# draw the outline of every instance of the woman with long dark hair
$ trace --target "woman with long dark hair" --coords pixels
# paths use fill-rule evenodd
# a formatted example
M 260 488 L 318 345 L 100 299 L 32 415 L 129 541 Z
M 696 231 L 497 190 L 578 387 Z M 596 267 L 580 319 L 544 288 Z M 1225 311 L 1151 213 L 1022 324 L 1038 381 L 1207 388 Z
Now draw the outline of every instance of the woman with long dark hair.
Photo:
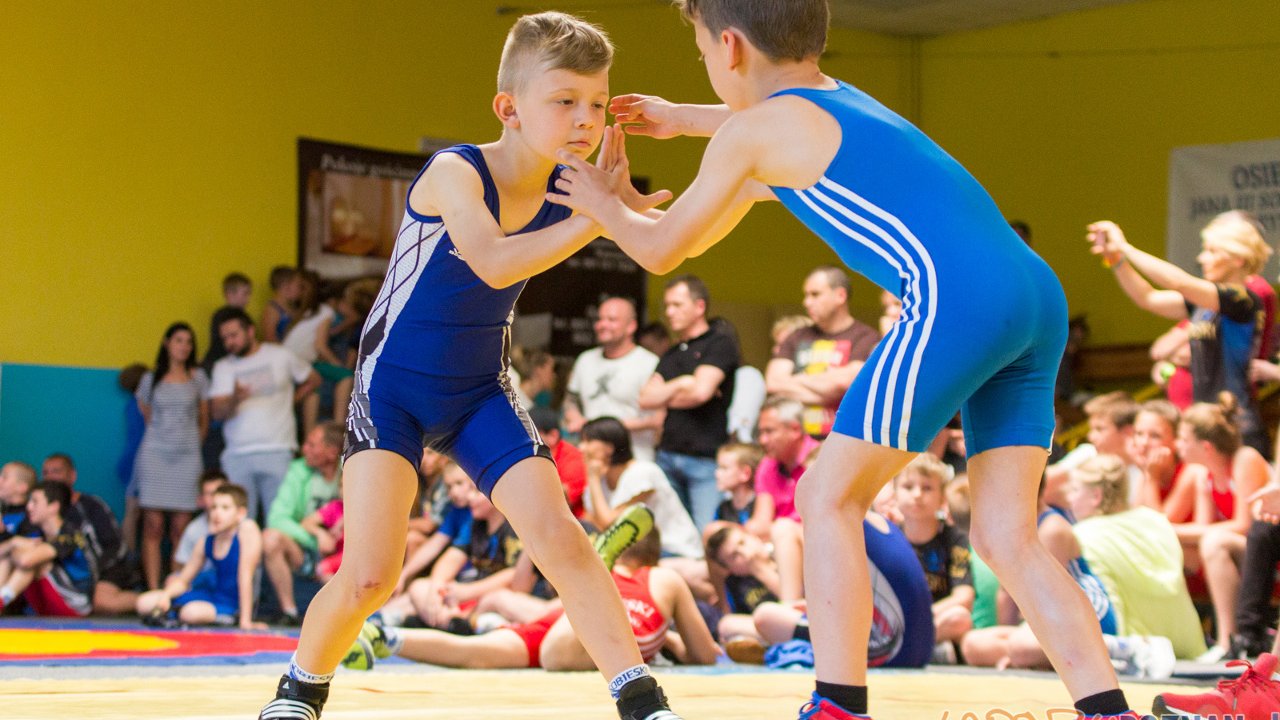
M 197 506 L 197 481 L 203 469 L 200 447 L 208 426 L 207 394 L 210 380 L 196 362 L 198 354 L 193 329 L 185 322 L 175 322 L 167 328 L 157 354 L 154 370 L 143 377 L 135 394 L 140 409 L 147 423 L 135 464 L 135 471 L 143 514 L 141 557 L 144 572 L 149 589 L 159 589 L 161 580 L 161 544 L 167 518 L 172 547 L 177 548 L 184 530 Z

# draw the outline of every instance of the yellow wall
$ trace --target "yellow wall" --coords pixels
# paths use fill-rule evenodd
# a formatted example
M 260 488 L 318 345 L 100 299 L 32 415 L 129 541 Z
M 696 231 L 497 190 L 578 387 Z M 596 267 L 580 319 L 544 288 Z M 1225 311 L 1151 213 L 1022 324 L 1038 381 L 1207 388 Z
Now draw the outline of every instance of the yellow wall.
M 0 268 L 6 270 L 0 318 L 0 361 L 105 366 L 150 359 L 165 324 L 183 317 L 203 331 L 224 273 L 237 268 L 254 276 L 262 304 L 268 267 L 296 260 L 295 138 L 305 136 L 391 149 L 414 150 L 421 135 L 483 142 L 498 133 L 489 108 L 500 40 L 514 18 L 482 0 L 303 3 L 77 3 L 74 9 L 23 0 L 5 5 L 6 41 L 0 45 Z M 1172 146 L 1280 135 L 1275 46 L 1214 52 L 1197 47 L 1274 43 L 1268 31 L 1280 25 L 1280 5 L 1272 0 L 1216 1 L 1210 16 L 1196 0 L 1151 1 L 922 43 L 921 86 L 913 89 L 907 40 L 834 30 L 825 67 L 906 113 L 920 92 L 923 125 L 982 179 L 1008 213 L 1035 225 L 1038 249 L 1063 273 L 1074 310 L 1088 310 L 1100 342 L 1150 337 L 1158 324 L 1135 321 L 1106 277 L 1078 246 L 1082 224 L 1105 215 L 1123 222 L 1146 247 L 1162 248 L 1167 153 Z M 798 303 L 802 274 L 835 257 L 776 206 L 759 210 L 732 239 L 681 269 L 702 274 L 753 347 L 773 314 Z M 664 3 L 594 0 L 589 16 L 611 30 L 619 47 L 612 89 L 650 92 L 697 101 L 713 99 L 687 28 Z M 633 142 L 633 171 L 678 192 L 693 178 L 702 144 L 693 140 Z M 869 321 L 877 310 L 870 290 L 855 297 L 855 312 Z
M 499 49 L 514 16 L 496 14 L 494 2 L 396 0 L 374 3 L 229 2 L 213 4 L 84 2 L 71 8 L 23 0 L 5 5 L 5 41 L 0 46 L 0 267 L 6 270 L 0 326 L 0 361 L 109 367 L 152 357 L 163 328 L 174 319 L 189 319 L 203 336 L 208 316 L 220 302 L 218 282 L 230 269 L 248 272 L 258 285 L 255 306 L 262 306 L 269 266 L 296 260 L 296 137 L 305 136 L 413 152 L 421 135 L 486 142 L 499 131 L 490 110 Z M 712 101 L 689 29 L 664 2 L 639 5 L 632 0 L 597 0 L 588 16 L 610 29 L 619 45 L 612 88 Z M 799 296 L 796 273 L 779 271 L 823 262 L 831 256 L 774 208 L 742 233 L 760 239 L 710 254 L 688 268 L 705 274 L 721 298 L 739 303 L 793 302 Z M 832 65 L 890 99 L 901 93 L 898 42 L 861 33 L 837 32 L 832 44 L 843 53 Z M 634 142 L 635 173 L 651 175 L 656 185 L 680 189 L 693 177 L 702 145 L 698 141 Z
M 1062 276 L 1073 313 L 1088 312 L 1093 344 L 1148 341 L 1169 324 L 1135 309 L 1085 247 L 1084 225 L 1104 217 L 1121 223 L 1133 243 L 1158 255 L 1164 254 L 1169 150 L 1179 146 L 1280 137 L 1280 3 L 1273 0 L 1152 0 L 934 40 L 924 44 L 922 126 L 983 182 L 1009 217 L 1025 218 L 1034 228 L 1035 247 Z

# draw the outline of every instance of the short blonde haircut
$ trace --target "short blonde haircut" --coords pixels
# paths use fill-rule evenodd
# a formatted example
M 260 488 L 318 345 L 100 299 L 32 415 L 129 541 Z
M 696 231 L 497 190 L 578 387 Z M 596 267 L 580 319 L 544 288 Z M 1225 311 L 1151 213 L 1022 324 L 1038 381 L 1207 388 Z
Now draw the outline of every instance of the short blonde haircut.
M 610 69 L 614 51 L 611 41 L 603 30 L 592 24 L 571 15 L 553 11 L 522 16 L 509 31 L 504 45 L 497 78 L 497 91 L 515 94 L 524 88 L 533 72 L 540 67 L 545 71 L 563 69 L 583 75 L 589 75 Z
M 794 314 L 778 318 L 773 324 L 771 330 L 771 338 L 780 343 L 787 337 L 794 332 L 802 328 L 814 326 L 813 320 L 806 315 L 798 314 Z
M 953 468 L 930 453 L 925 452 L 918 455 L 909 463 L 895 479 L 895 486 L 898 479 L 910 473 L 937 479 L 941 491 L 954 478 L 955 472 Z
M 1233 210 L 1217 215 L 1201 232 L 1201 238 L 1206 247 L 1213 246 L 1233 257 L 1242 260 L 1245 273 L 1251 275 L 1258 273 L 1266 263 L 1272 253 L 1272 249 L 1267 243 L 1263 234 L 1261 225 L 1253 215 L 1243 211 Z
M 724 453 L 732 457 L 734 462 L 741 466 L 746 466 L 750 468 L 753 474 L 763 458 L 764 452 L 760 445 L 752 443 L 731 442 L 718 447 L 717 454 Z
M 1127 466 L 1122 459 L 1114 455 L 1102 454 L 1090 459 L 1071 471 L 1070 476 L 1073 481 L 1092 487 L 1099 487 L 1102 492 L 1098 512 L 1101 516 L 1122 512 L 1128 509 L 1128 488 L 1129 482 Z
M 1106 418 L 1118 428 L 1125 428 L 1133 425 L 1140 406 L 1129 394 L 1122 391 L 1116 391 L 1094 397 L 1084 404 L 1084 411 L 1089 417 L 1097 416 Z

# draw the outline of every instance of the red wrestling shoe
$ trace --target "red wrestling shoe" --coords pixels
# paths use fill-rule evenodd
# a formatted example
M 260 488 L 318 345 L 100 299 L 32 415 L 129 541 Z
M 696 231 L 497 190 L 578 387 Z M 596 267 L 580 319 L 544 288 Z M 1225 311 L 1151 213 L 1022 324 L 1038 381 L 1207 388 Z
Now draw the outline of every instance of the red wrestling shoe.
M 1161 717 L 1186 718 L 1199 718 L 1203 720 L 1277 720 L 1280 716 L 1280 683 L 1272 678 L 1278 663 L 1276 655 L 1265 653 L 1259 656 L 1255 665 L 1241 660 L 1229 662 L 1227 667 L 1244 666 L 1246 671 L 1238 678 L 1219 682 L 1216 691 L 1195 695 L 1177 695 L 1168 692 L 1157 696 L 1153 705 L 1153 713 Z

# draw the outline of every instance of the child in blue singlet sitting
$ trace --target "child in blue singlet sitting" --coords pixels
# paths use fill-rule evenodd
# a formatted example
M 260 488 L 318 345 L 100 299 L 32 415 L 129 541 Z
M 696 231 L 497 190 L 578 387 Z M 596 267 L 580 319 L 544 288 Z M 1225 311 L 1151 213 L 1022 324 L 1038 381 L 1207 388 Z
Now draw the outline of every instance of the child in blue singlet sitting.
M 254 577 L 261 562 L 262 552 L 261 532 L 256 523 L 247 518 L 248 497 L 243 487 L 227 483 L 214 490 L 212 503 L 207 509 L 209 532 L 202 543 L 197 545 L 181 571 L 170 576 L 164 588 L 142 594 L 137 600 L 137 613 L 145 619 L 153 618 L 162 622 L 167 619 L 189 625 L 238 625 L 243 629 L 266 627 L 253 622 Z M 207 559 L 213 564 L 210 571 L 202 572 Z
M 358 635 L 366 618 L 386 601 L 395 587 L 404 556 L 408 514 L 417 490 L 417 468 L 425 445 L 454 459 L 508 521 L 559 596 L 590 657 L 608 680 L 621 716 L 629 720 L 675 719 L 640 655 L 618 591 L 566 502 L 549 450 L 518 401 L 508 375 L 511 316 L 526 279 L 561 262 L 602 234 L 598 224 L 544 199 L 560 174 L 557 151 L 584 159 L 601 147 L 596 164 L 634 210 L 644 211 L 670 197 L 669 192 L 642 197 L 631 185 L 621 137 L 605 124 L 612 45 L 597 27 L 558 12 L 521 17 L 509 33 L 500 63 L 493 109 L 503 128 L 499 139 L 484 145 L 459 145 L 436 152 L 410 186 L 403 218 L 385 280 L 362 332 L 349 415 L 345 465 L 345 545 L 343 565 L 310 605 L 295 656 L 273 699 L 260 714 L 262 720 L 314 720 L 322 710 L 332 673 Z
M 826 0 L 682 0 L 712 86 L 724 106 L 677 105 L 647 95 L 615 97 L 611 107 L 630 132 L 663 138 L 684 135 L 712 136 L 696 179 L 667 212 L 646 215 L 632 211 L 616 196 L 610 176 L 569 155 L 551 200 L 597 219 L 619 246 L 650 272 L 666 275 L 688 256 L 701 254 L 725 236 L 756 202 L 776 199 L 832 247 L 845 263 L 902 300 L 902 311 L 846 392 L 831 435 L 797 487 L 796 503 L 804 520 L 804 578 L 814 632 L 817 688 L 801 717 L 814 720 L 844 719 L 866 714 L 866 641 L 873 621 L 867 566 L 830 560 L 864 553 L 863 517 L 879 490 L 961 410 L 972 492 L 974 544 L 1021 607 L 1084 716 L 1133 717 L 1110 663 L 1091 607 L 1077 585 L 1036 539 L 1035 496 L 1054 431 L 1053 390 L 1067 335 L 1066 299 L 1052 270 L 1011 230 L 997 205 L 976 179 L 919 130 L 864 93 L 823 73 L 818 63 L 825 46 L 830 14 Z

